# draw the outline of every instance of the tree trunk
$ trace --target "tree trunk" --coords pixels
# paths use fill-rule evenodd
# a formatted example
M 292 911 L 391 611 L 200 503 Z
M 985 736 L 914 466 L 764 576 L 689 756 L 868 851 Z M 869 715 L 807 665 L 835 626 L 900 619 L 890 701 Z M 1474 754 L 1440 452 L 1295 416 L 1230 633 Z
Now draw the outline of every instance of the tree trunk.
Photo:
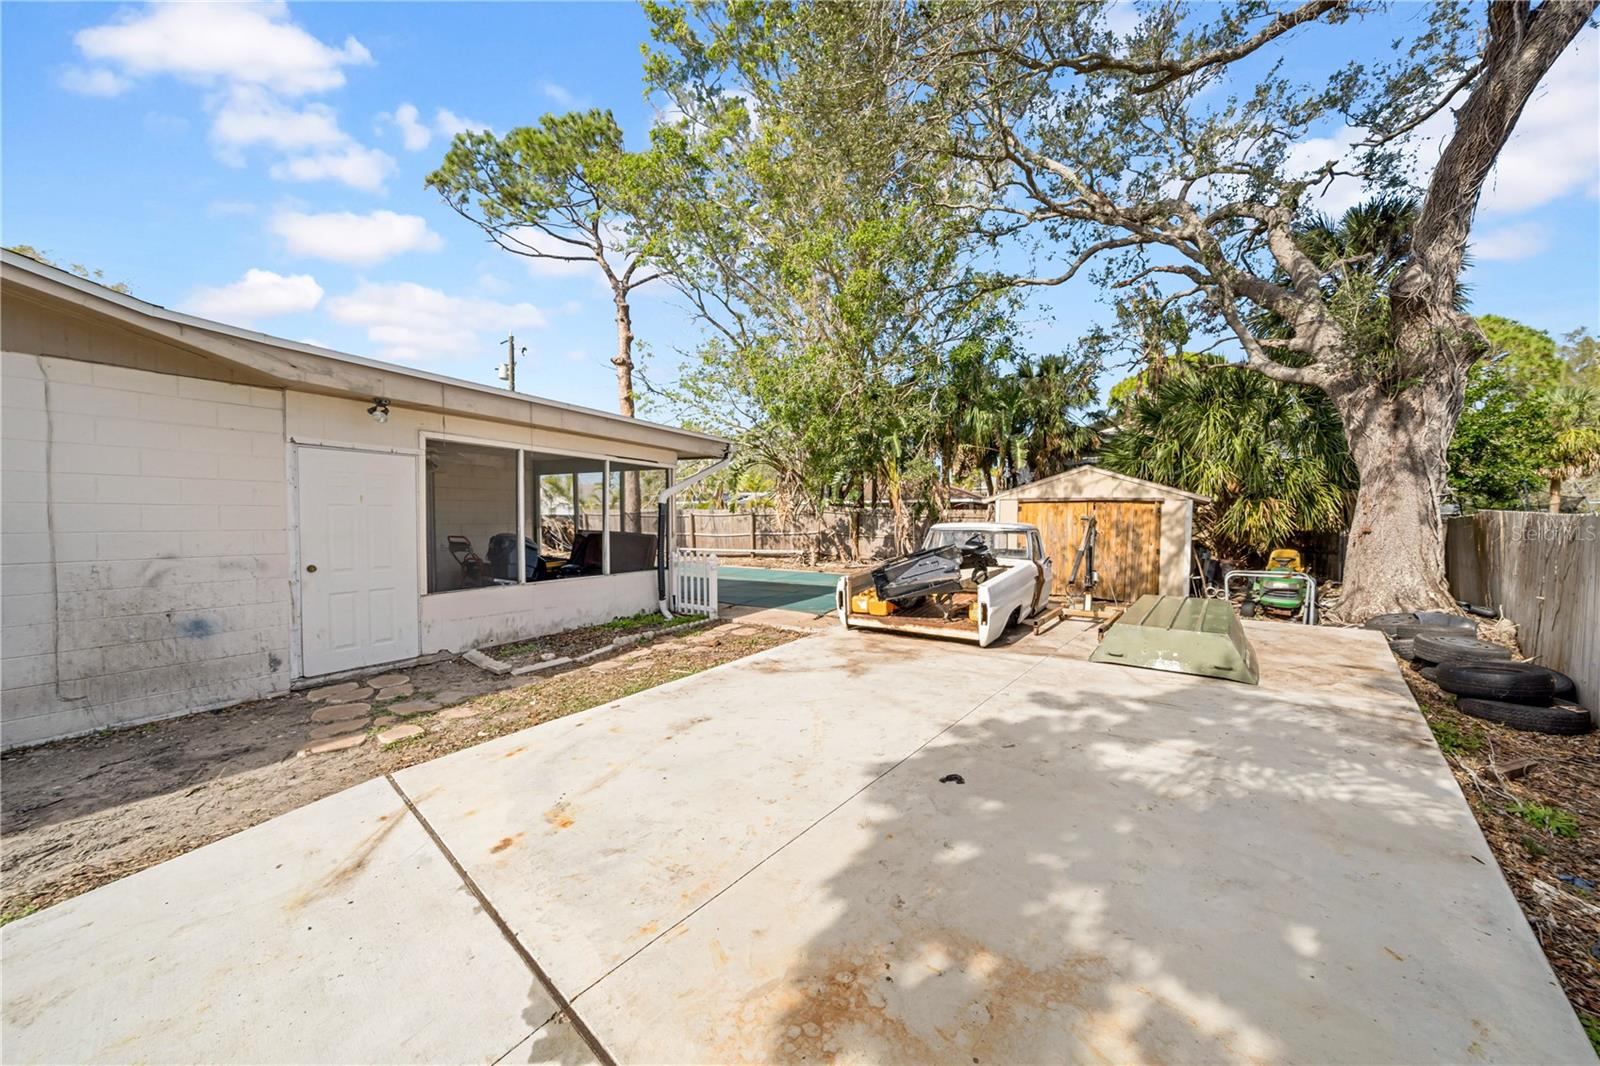
M 1391 396 L 1369 383 L 1347 390 L 1329 390 L 1330 398 L 1340 415 L 1360 480 L 1344 569 L 1343 590 L 1335 612 L 1343 622 L 1359 622 L 1381 613 L 1426 610 L 1457 610 L 1445 580 L 1443 524 L 1438 502 L 1446 489 L 1446 452 L 1462 407 L 1464 374 L 1441 370 L 1431 378 Z
M 1549 479 L 1549 491 L 1548 512 L 1552 514 L 1559 514 L 1561 510 L 1563 479 L 1557 474 Z
M 635 416 L 633 380 L 631 311 L 625 290 L 614 290 L 615 317 L 617 332 L 617 350 L 612 362 L 616 370 L 620 414 L 631 418 Z M 638 471 L 626 471 L 624 475 L 619 510 L 623 531 L 642 532 L 641 491 L 640 475 Z

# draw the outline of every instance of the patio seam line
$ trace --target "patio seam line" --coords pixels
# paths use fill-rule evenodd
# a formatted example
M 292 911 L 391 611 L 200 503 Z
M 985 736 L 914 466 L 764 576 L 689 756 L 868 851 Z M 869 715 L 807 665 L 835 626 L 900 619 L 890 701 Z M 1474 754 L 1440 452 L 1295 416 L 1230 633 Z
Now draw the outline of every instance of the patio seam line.
M 710 896 L 611 967 L 575 994 L 573 1000 L 580 998 L 711 904 L 761 867 L 901 766 L 996 697 L 1009 689 L 1053 657 L 1041 654 L 1032 664 L 1004 682 L 962 714 L 942 727 L 905 755 L 814 820 Z
M 519 940 L 501 915 L 421 812 L 389 772 L 384 777 L 498 930 L 505 940 L 524 963 L 555 1005 L 557 1013 L 553 1017 L 564 1015 L 602 1066 L 616 1066 L 615 1060 L 528 950 Z M 548 1018 L 542 1025 L 534 1029 L 533 1034 L 550 1023 Z M 505 1054 L 515 1049 L 523 1041 L 518 1041 Z

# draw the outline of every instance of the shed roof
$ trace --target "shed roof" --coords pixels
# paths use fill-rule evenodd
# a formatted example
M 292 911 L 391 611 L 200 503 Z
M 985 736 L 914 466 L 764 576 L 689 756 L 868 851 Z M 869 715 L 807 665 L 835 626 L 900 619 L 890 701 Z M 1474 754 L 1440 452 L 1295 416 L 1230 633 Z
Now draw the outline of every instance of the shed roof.
M 242 368 L 256 383 L 355 399 L 383 398 L 399 406 L 556 429 L 667 449 L 684 458 L 718 457 L 726 451 L 729 442 L 716 436 L 463 380 L 286 339 L 174 311 L 112 289 L 8 250 L 0 253 L 0 305 L 17 298 L 102 317 L 122 327 Z
M 1146 490 L 1153 496 L 1209 503 L 1210 497 L 1116 472 L 1095 464 L 1083 463 L 1060 473 L 997 493 L 989 499 L 994 500 L 1037 496 L 1041 492 L 1059 491 L 1064 495 L 1071 495 L 1073 482 L 1086 480 L 1093 477 L 1109 478 Z

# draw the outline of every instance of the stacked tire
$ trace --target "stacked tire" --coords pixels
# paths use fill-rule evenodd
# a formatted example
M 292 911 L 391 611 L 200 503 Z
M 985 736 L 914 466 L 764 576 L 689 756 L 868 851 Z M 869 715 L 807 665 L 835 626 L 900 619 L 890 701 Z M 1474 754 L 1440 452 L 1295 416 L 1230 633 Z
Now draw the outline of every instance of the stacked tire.
M 1374 616 L 1363 627 L 1383 631 L 1397 657 L 1412 661 L 1421 675 L 1457 697 L 1457 707 L 1465 714 L 1520 730 L 1557 735 L 1580 735 L 1594 727 L 1589 712 L 1576 704 L 1576 689 L 1571 677 L 1538 664 L 1512 662 L 1510 648 L 1477 639 L 1477 624 L 1472 619 L 1442 612 L 1421 612 Z
M 1457 696 L 1456 706 L 1464 714 L 1524 731 L 1556 735 L 1580 735 L 1592 729 L 1591 713 L 1575 703 L 1576 689 L 1571 677 L 1538 664 L 1511 662 L 1508 654 L 1503 658 L 1443 658 L 1435 668 L 1435 682 L 1443 690 Z M 1429 644 L 1429 650 L 1441 650 Z

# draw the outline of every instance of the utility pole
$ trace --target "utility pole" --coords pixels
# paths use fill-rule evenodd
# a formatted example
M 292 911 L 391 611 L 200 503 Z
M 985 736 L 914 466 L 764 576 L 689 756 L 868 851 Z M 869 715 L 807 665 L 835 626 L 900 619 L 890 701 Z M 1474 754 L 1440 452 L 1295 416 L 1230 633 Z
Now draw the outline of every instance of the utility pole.
M 508 360 L 498 368 L 498 375 L 501 380 L 507 381 L 509 390 L 515 391 L 516 360 L 517 356 L 514 334 L 509 334 L 505 342 L 508 346 Z M 527 350 L 524 346 L 523 353 Z

